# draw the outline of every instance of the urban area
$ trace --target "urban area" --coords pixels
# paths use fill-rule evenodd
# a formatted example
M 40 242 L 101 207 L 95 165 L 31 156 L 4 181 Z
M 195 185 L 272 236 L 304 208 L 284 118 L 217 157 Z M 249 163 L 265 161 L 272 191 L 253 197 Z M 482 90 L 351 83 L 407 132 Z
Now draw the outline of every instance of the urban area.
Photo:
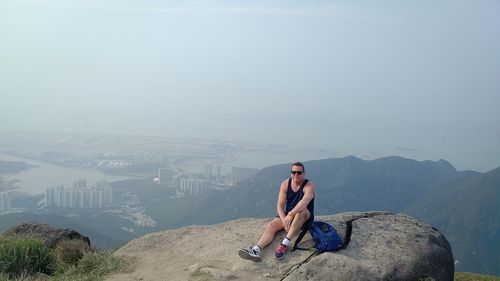
M 248 150 L 261 150 L 267 148 L 213 141 L 186 140 L 146 137 L 131 137 L 125 141 L 119 136 L 85 136 L 79 135 L 45 134 L 30 135 L 21 132 L 18 136 L 0 140 L 2 147 L 0 154 L 39 163 L 68 168 L 95 171 L 113 177 L 135 179 L 142 182 L 148 182 L 158 188 L 170 191 L 170 198 L 195 197 L 214 190 L 224 190 L 229 189 L 239 182 L 255 175 L 259 169 L 251 167 L 232 166 L 237 152 Z M 57 182 L 57 176 L 52 185 L 41 187 L 37 194 L 27 194 L 17 187 L 15 182 L 2 179 L 5 175 L 0 174 L 0 213 L 21 212 L 27 209 L 48 210 L 118 209 L 129 219 L 139 226 L 155 226 L 156 222 L 146 214 L 141 202 L 140 192 L 117 190 L 113 187 L 112 180 L 79 178 L 68 184 Z M 36 139 L 38 144 L 35 148 L 23 145 L 27 138 Z M 17 172 L 10 172 L 10 178 L 15 177 Z M 26 170 L 34 168 L 29 166 Z

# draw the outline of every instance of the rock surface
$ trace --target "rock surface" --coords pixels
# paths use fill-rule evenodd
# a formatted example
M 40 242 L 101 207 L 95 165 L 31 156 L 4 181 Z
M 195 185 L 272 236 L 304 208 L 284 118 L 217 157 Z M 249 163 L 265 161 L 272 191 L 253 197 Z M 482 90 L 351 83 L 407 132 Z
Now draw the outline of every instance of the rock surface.
M 61 242 L 65 240 L 73 240 L 78 239 L 84 241 L 90 248 L 90 241 L 88 237 L 82 235 L 76 231 L 69 229 L 63 229 L 55 228 L 46 224 L 41 224 L 34 222 L 26 222 L 15 226 L 8 230 L 4 232 L 4 236 L 14 236 L 35 237 L 41 239 L 45 245 L 49 247 L 54 248 Z
M 147 235 L 130 242 L 113 254 L 133 259 L 135 266 L 126 273 L 119 273 L 108 277 L 107 281 L 122 280 L 341 280 L 453 280 L 454 266 L 451 249 L 445 238 L 434 228 L 406 215 L 381 212 L 351 212 L 328 216 L 317 216 L 316 219 L 332 223 L 341 235 L 345 233 L 345 221 L 354 219 L 351 240 L 346 249 L 338 251 L 318 254 L 313 251 L 289 251 L 283 260 L 273 259 L 273 253 L 285 233 L 280 231 L 272 244 L 263 250 L 261 263 L 241 259 L 237 253 L 239 248 L 249 246 L 257 241 L 269 219 L 242 219 L 209 226 L 192 226 Z M 301 246 L 312 246 L 311 236 L 307 233 Z

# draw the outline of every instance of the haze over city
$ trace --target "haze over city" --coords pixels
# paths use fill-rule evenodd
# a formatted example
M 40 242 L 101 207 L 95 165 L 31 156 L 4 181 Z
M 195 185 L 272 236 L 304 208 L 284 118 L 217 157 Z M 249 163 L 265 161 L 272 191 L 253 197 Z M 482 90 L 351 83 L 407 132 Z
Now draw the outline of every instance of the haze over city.
M 324 157 L 354 155 L 367 159 L 395 155 L 421 160 L 448 159 L 459 171 L 468 169 L 484 172 L 500 166 L 500 112 L 500 3 L 494 0 L 476 1 L 232 1 L 113 1 L 0 0 L 0 129 L 4 135 L 9 131 L 44 131 L 95 134 L 152 135 L 269 143 L 332 151 Z M 298 160 L 290 154 L 290 161 Z

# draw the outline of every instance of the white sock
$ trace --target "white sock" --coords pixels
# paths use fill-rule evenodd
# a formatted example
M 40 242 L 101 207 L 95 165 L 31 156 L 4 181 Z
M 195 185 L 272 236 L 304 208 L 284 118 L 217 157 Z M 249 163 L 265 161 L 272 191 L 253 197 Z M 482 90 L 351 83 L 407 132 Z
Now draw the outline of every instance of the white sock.
M 292 240 L 289 240 L 286 236 L 281 243 L 282 244 L 288 247 L 291 241 Z
M 256 253 L 260 254 L 261 250 L 261 248 L 257 245 L 252 248 Z

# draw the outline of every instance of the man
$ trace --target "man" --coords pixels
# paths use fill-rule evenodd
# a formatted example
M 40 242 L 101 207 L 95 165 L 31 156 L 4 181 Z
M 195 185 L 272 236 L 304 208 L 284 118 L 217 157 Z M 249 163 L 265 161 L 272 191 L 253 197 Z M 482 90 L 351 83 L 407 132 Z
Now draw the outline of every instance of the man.
M 255 246 L 244 249 L 240 249 L 238 253 L 242 258 L 257 261 L 261 261 L 260 252 L 274 240 L 276 233 L 284 229 L 287 235 L 280 244 L 274 254 L 275 258 L 279 259 L 283 258 L 294 236 L 300 232 L 304 223 L 308 222 L 314 218 L 314 206 L 315 184 L 305 178 L 305 170 L 304 165 L 300 162 L 296 162 L 291 165 L 291 177 L 284 180 L 281 184 L 277 202 L 277 209 L 278 217 L 274 218 L 267 226 L 259 241 Z

